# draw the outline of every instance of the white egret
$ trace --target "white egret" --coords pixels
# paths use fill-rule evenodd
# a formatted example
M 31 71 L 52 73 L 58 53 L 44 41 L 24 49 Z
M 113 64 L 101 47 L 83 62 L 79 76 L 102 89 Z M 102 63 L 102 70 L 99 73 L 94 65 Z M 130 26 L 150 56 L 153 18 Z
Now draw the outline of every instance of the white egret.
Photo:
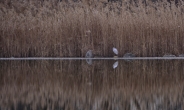
M 113 48 L 113 52 L 117 55 L 118 55 L 118 51 L 114 46 Z

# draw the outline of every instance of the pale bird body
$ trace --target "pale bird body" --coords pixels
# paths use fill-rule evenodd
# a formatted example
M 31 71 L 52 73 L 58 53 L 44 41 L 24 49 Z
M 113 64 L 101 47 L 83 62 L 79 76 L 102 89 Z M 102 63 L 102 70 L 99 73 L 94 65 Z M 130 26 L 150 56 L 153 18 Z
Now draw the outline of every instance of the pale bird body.
M 113 48 L 113 52 L 117 55 L 118 55 L 118 51 L 114 46 Z

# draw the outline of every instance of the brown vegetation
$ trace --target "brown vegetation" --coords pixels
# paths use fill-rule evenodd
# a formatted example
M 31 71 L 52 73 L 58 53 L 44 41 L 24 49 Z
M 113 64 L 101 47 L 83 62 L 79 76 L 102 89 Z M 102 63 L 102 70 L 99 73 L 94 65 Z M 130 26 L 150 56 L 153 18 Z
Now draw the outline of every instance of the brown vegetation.
M 74 110 L 81 110 L 79 109 L 87 110 L 91 109 L 102 110 L 120 109 L 131 110 L 135 110 L 135 108 L 143 110 L 148 110 L 169 109 L 173 110 L 178 108 L 183 109 L 184 102 L 183 98 L 184 94 L 184 62 L 177 60 L 146 60 L 128 61 L 119 61 L 119 66 L 115 70 L 112 68 L 113 60 L 99 61 L 94 61 L 92 66 L 88 66 L 86 62 L 78 60 L 79 61 L 1 61 L 0 76 L 0 105 L 1 109 L 6 109 L 23 107 L 37 110 L 46 109 L 56 109 L 60 108 Z
M 146 6 L 143 2 L 138 2 L 138 6 L 125 1 L 121 4 L 117 3 L 108 3 L 104 1 L 100 1 L 64 2 L 40 1 L 32 0 L 26 1 L 6 0 L 0 3 L 0 57 L 52 57 L 83 57 L 89 49 L 93 50 L 95 55 L 104 56 L 113 56 L 112 47 L 116 47 L 119 51 L 119 56 L 123 56 L 127 52 L 133 53 L 137 56 L 162 56 L 167 53 L 175 54 L 176 55 L 184 53 L 184 25 L 183 20 L 184 18 L 182 2 L 177 6 L 172 3 L 164 2 L 152 3 L 147 1 Z

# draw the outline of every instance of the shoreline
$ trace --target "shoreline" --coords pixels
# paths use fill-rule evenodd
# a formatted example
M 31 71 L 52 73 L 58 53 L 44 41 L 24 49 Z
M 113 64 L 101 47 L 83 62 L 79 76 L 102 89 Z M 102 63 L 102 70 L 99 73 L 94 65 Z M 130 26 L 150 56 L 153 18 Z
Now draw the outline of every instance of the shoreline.
M 126 58 L 122 57 L 101 57 L 91 58 L 75 57 L 25 57 L 19 58 L 21 57 L 15 58 L 16 57 L 13 57 L 9 58 L 0 58 L 0 61 L 5 60 L 88 60 L 86 59 L 95 60 L 184 60 L 184 57 L 131 57 L 127 58 L 126 56 Z

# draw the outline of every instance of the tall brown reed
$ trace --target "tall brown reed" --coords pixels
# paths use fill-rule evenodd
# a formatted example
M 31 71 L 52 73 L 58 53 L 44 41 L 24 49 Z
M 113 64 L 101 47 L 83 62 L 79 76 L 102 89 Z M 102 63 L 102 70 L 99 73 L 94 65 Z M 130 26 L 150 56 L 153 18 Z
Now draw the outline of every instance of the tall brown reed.
M 139 56 L 162 56 L 165 54 L 169 53 L 177 55 L 184 53 L 183 46 L 184 48 L 183 40 L 184 27 L 183 18 L 184 18 L 183 11 L 183 7 L 179 5 L 176 8 L 176 5 L 165 2 L 155 3 L 147 2 L 147 5 L 140 2 L 138 6 L 134 4 L 130 4 L 126 2 L 122 2 L 122 6 L 118 3 L 108 3 L 99 1 L 93 2 L 79 2 L 75 3 L 71 2 L 66 3 L 64 2 L 60 2 L 44 1 L 45 2 L 31 0 L 26 2 L 14 2 L 16 1 L 8 2 L 0 2 L 0 53 L 0 57 L 36 57 L 41 56 L 45 57 L 49 56 L 54 57 L 83 57 L 90 48 L 96 56 L 113 56 L 112 47 L 116 47 L 119 51 L 119 56 L 123 56 L 127 52 L 131 52 Z

